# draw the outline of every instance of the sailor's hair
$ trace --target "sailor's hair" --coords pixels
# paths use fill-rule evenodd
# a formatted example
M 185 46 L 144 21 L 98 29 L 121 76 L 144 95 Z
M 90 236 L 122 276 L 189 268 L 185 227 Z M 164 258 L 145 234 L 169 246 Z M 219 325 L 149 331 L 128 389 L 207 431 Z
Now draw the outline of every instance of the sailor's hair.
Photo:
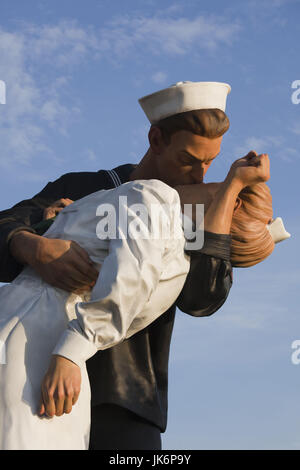
M 169 144 L 171 136 L 178 131 L 185 130 L 193 133 L 202 136 L 212 139 L 222 136 L 229 128 L 230 124 L 228 117 L 221 109 L 202 109 L 200 110 L 195 110 L 177 114 L 164 119 L 158 122 L 155 126 L 160 128 L 161 131 L 166 144 Z

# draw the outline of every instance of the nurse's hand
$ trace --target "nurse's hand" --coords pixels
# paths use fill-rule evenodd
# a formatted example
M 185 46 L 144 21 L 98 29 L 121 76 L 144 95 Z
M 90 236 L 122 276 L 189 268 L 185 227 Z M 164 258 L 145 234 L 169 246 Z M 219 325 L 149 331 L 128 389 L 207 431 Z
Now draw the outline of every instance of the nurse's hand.
M 265 182 L 269 180 L 270 176 L 270 161 L 268 155 L 264 153 L 259 155 L 254 151 L 250 151 L 246 156 L 241 158 L 237 160 L 232 164 L 229 172 L 227 176 L 228 180 L 232 178 L 240 183 L 241 188 L 254 185 L 258 183 Z
M 72 408 L 78 400 L 81 384 L 81 374 L 80 367 L 71 361 L 59 355 L 53 355 L 51 361 L 49 368 L 43 380 L 41 388 L 41 399 L 38 413 L 40 416 L 45 415 L 49 417 L 61 416 L 65 413 L 67 414 L 71 412 Z

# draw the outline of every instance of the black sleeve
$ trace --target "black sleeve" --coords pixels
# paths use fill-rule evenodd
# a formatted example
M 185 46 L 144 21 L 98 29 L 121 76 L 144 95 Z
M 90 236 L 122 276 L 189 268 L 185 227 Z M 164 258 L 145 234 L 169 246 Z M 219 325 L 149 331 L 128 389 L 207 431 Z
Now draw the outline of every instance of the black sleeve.
M 17 231 L 26 230 L 40 235 L 41 233 L 33 228 L 33 225 L 37 224 L 43 220 L 43 210 L 57 200 L 63 198 L 69 198 L 75 201 L 87 195 L 102 189 L 109 189 L 113 186 L 110 178 L 105 170 L 100 170 L 97 172 L 76 172 L 66 173 L 53 182 L 50 182 L 37 194 L 33 198 L 22 201 L 11 208 L 0 212 L 0 282 L 11 282 L 22 270 L 23 266 L 16 261 L 10 253 L 9 248 L 9 243 L 12 237 Z
M 33 233 L 37 232 L 31 227 L 43 219 L 43 210 L 58 199 L 65 197 L 64 184 L 67 175 L 64 175 L 54 182 L 49 182 L 41 192 L 36 195 L 31 199 L 23 200 L 8 210 L 0 211 L 0 282 L 11 282 L 22 270 L 23 266 L 16 261 L 10 253 L 9 248 L 9 243 L 13 235 L 20 230 L 26 230 Z
M 201 250 L 191 250 L 186 252 L 190 255 L 190 269 L 184 287 L 176 301 L 176 306 L 185 313 L 195 316 L 209 316 L 218 310 L 223 304 L 228 296 L 233 281 L 232 268 L 230 260 L 231 235 L 220 234 L 204 231 L 204 244 Z

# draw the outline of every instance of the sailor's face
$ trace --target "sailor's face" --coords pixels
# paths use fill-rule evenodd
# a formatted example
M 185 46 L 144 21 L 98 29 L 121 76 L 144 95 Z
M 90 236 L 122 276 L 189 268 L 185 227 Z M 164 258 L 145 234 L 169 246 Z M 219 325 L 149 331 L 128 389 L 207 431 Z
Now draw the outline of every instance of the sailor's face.
M 157 168 L 160 179 L 171 186 L 183 184 L 194 184 L 203 182 L 205 174 L 215 158 L 219 155 L 222 140 L 222 136 L 217 138 L 212 139 L 194 134 L 188 131 L 182 130 L 172 135 L 169 145 L 164 145 L 157 158 Z

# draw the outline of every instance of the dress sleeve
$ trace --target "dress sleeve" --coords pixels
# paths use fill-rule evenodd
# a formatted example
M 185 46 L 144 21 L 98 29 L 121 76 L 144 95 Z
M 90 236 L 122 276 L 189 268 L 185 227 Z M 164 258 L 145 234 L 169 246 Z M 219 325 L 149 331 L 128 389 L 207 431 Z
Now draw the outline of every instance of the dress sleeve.
M 230 258 L 231 235 L 221 234 L 205 231 L 204 234 L 204 244 L 201 250 L 191 250 L 186 252 L 190 255 L 190 269 L 183 288 L 176 302 L 177 307 L 183 312 L 193 316 L 208 316 L 214 313 L 223 305 L 229 294 L 233 281 L 233 276 Z
M 80 365 L 98 351 L 109 348 L 124 340 L 130 326 L 145 306 L 158 284 L 164 268 L 164 261 L 163 257 L 168 248 L 168 240 L 164 240 L 158 232 L 155 237 L 144 237 L 124 236 L 118 214 L 126 212 L 131 225 L 144 227 L 145 217 L 133 211 L 133 205 L 142 203 L 147 210 L 152 205 L 166 203 L 171 205 L 178 196 L 174 190 L 163 183 L 156 180 L 149 180 L 146 186 L 136 182 L 127 184 L 129 189 L 125 192 L 122 188 L 122 196 L 127 195 L 126 203 L 122 197 L 119 203 L 121 210 L 117 210 L 116 223 L 117 237 L 109 240 L 109 251 L 103 263 L 89 302 L 79 302 L 75 306 L 76 319 L 70 322 L 67 329 L 61 337 L 52 354 L 57 354 L 65 357 Z M 170 214 L 166 211 L 164 224 L 173 223 Z M 148 228 L 151 233 L 152 219 L 148 217 Z M 121 194 L 117 189 L 114 198 Z

